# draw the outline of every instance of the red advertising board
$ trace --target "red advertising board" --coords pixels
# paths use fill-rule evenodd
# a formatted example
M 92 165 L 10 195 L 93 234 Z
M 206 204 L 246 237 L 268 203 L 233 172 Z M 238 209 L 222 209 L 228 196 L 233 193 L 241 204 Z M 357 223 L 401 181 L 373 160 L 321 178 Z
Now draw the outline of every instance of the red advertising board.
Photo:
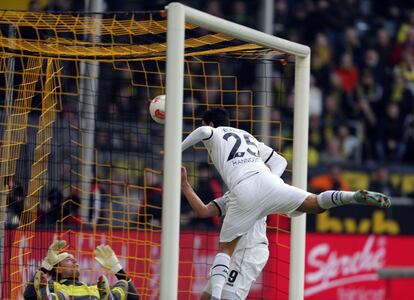
M 388 283 L 378 278 L 377 270 L 385 266 L 414 266 L 414 237 L 362 235 L 307 234 L 305 287 L 305 299 L 310 300 L 395 300 L 414 299 L 409 288 L 414 284 L 414 280 L 394 280 Z M 160 237 L 159 233 L 141 231 L 131 232 L 112 232 L 110 238 L 102 233 L 82 231 L 82 234 L 68 232 L 59 237 L 70 242 L 70 248 L 78 258 L 81 271 L 82 280 L 86 282 L 96 282 L 97 278 L 103 271 L 92 258 L 93 248 L 102 243 L 111 244 L 134 281 L 143 299 L 159 299 L 160 251 L 159 247 Z M 218 241 L 217 232 L 182 232 L 180 239 L 179 299 L 197 299 L 205 284 L 210 265 L 215 255 Z M 20 243 L 13 243 L 16 230 L 7 230 L 5 240 L 11 247 L 6 248 L 2 267 L 2 299 L 10 299 L 11 289 L 28 281 L 46 253 L 47 247 L 56 235 L 51 231 L 37 232 L 35 238 L 23 237 Z M 258 281 L 252 288 L 248 299 L 269 299 L 288 300 L 289 249 L 285 246 L 289 244 L 289 236 L 268 232 L 270 243 L 270 257 L 268 263 Z M 14 293 L 19 300 L 23 288 L 19 288 L 17 294 L 14 288 Z M 18 259 L 12 258 L 12 253 L 18 254 Z
M 309 300 L 403 300 L 414 299 L 410 288 L 414 283 L 414 279 L 395 279 L 388 282 L 379 278 L 377 274 L 378 270 L 387 266 L 414 266 L 414 258 L 412 254 L 414 249 L 414 237 L 392 236 L 360 235 L 307 234 L 305 288 L 305 298 Z
M 142 299 L 154 300 L 159 298 L 160 263 L 160 233 L 145 231 L 111 232 L 110 237 L 103 233 L 84 230 L 80 233 L 69 231 L 59 236 L 59 239 L 65 239 L 70 246 L 70 250 L 78 260 L 82 281 L 92 283 L 97 282 L 98 276 L 105 272 L 93 259 L 93 250 L 101 243 L 109 243 L 121 260 L 121 264 L 123 265 L 138 289 Z M 35 235 L 14 230 L 7 230 L 5 239 L 9 246 L 5 248 L 2 272 L 2 292 L 1 299 L 21 299 L 25 283 L 31 279 L 36 269 L 40 266 L 42 258 L 46 255 L 48 245 L 58 236 L 52 231 L 38 231 Z M 180 238 L 179 292 L 178 299 L 197 299 L 206 284 L 210 266 L 216 253 L 218 244 L 218 232 L 182 232 Z M 274 299 L 280 295 L 287 295 L 288 289 L 288 284 L 287 280 L 289 252 L 287 248 L 277 249 L 276 244 L 272 242 L 270 246 L 274 250 L 268 265 L 251 289 L 250 298 L 255 299 Z M 279 241 L 287 240 L 287 236 L 279 235 Z M 108 278 L 114 280 L 114 277 L 108 274 Z M 18 236 L 20 242 L 14 242 Z M 278 281 L 279 277 L 283 278 Z

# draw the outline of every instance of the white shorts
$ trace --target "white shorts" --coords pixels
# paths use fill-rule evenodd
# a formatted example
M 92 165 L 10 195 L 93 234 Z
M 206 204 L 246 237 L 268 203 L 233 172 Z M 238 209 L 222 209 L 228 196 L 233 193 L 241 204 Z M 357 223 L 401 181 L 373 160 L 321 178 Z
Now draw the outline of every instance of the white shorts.
M 247 297 L 252 284 L 255 282 L 266 264 L 269 256 L 268 246 L 264 244 L 260 244 L 252 248 L 246 248 L 240 249 L 234 252 L 231 259 L 228 278 L 222 292 L 222 299 L 231 300 L 241 300 Z M 211 295 L 211 283 L 209 279 L 204 291 Z
M 259 219 L 271 214 L 276 214 L 276 213 L 292 215 L 296 210 L 311 193 L 290 185 L 284 183 L 282 179 L 273 175 L 269 172 L 261 172 L 240 182 L 229 194 L 228 208 L 223 223 L 220 234 L 220 242 L 229 242 L 242 235 L 252 228 L 255 222 Z

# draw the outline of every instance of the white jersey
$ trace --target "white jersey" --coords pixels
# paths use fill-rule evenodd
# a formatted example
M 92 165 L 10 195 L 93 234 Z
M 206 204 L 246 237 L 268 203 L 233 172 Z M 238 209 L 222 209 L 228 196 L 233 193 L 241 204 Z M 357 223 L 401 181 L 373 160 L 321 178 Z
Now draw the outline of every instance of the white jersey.
M 240 182 L 248 177 L 263 171 L 269 172 L 269 170 L 265 163 L 267 163 L 271 157 L 277 156 L 281 158 L 274 150 L 262 143 L 257 141 L 251 134 L 243 130 L 230 127 L 219 127 L 215 128 L 208 126 L 202 126 L 193 131 L 183 142 L 182 146 L 183 150 L 201 141 L 204 143 L 217 170 L 230 190 Z M 280 176 L 281 174 L 280 170 L 276 170 L 272 169 L 272 172 Z M 282 158 L 284 164 L 279 168 L 284 170 L 286 166 L 284 158 Z
M 242 237 L 238 243 L 236 249 L 252 248 L 260 244 L 268 245 L 268 241 L 266 233 L 266 217 L 263 217 L 255 222 L 254 226 L 244 235 Z M 226 192 L 223 196 L 213 200 L 213 203 L 216 205 L 220 212 L 221 217 L 222 216 L 226 215 L 227 210 L 229 202 L 229 196 L 230 192 Z
M 216 168 L 229 189 L 226 213 L 220 233 L 220 242 L 224 243 L 232 241 L 237 237 L 255 233 L 250 231 L 264 217 L 270 214 L 280 213 L 292 215 L 310 194 L 305 191 L 284 183 L 280 177 L 287 165 L 287 161 L 272 149 L 264 144 L 259 142 L 250 134 L 246 131 L 230 127 L 221 127 L 215 128 L 208 126 L 201 126 L 188 135 L 182 144 L 182 151 L 199 142 L 204 143 Z M 259 227 L 258 232 L 264 232 Z

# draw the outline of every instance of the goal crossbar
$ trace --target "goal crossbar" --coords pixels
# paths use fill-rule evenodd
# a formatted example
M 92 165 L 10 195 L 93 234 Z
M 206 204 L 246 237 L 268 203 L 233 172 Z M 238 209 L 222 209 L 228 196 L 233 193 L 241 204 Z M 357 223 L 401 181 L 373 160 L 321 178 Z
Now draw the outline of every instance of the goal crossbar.
M 168 99 L 175 99 L 166 103 L 165 146 L 163 188 L 163 208 L 162 212 L 163 228 L 161 240 L 161 273 L 160 300 L 176 299 L 178 286 L 179 232 L 180 208 L 180 170 L 182 159 L 181 151 L 183 94 L 184 80 L 184 48 L 185 22 L 187 21 L 209 30 L 224 33 L 246 42 L 252 42 L 265 47 L 278 50 L 295 56 L 295 84 L 294 91 L 295 95 L 294 114 L 293 148 L 292 171 L 292 182 L 294 186 L 306 189 L 307 181 L 308 122 L 309 107 L 310 48 L 306 46 L 273 36 L 208 14 L 173 1 L 167 7 L 168 16 L 167 45 L 166 94 Z M 291 228 L 291 241 L 289 287 L 289 299 L 294 300 L 303 299 L 304 281 L 304 274 L 306 217 L 303 215 L 292 219 Z

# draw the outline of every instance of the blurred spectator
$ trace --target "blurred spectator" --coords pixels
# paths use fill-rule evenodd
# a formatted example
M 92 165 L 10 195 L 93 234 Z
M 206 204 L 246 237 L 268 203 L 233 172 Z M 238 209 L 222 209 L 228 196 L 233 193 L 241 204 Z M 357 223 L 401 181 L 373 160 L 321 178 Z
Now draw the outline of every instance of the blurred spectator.
M 313 53 L 311 59 L 311 71 L 313 76 L 315 80 L 315 85 L 319 88 L 320 88 L 323 93 L 324 94 L 328 93 L 331 88 L 330 85 L 331 69 L 330 65 L 326 64 L 323 63 L 322 59 L 319 55 L 318 53 Z
M 300 28 L 300 30 L 296 30 L 300 37 L 300 41 L 306 44 L 311 44 L 311 43 L 315 37 L 311 29 L 308 25 L 309 12 L 307 8 L 305 3 L 301 2 L 295 2 L 292 9 L 292 16 L 289 21 L 288 25 L 285 27 L 296 29 Z M 291 36 L 286 36 L 284 37 L 288 38 Z
M 231 8 L 232 14 L 230 18 L 230 19 L 235 22 L 249 27 L 254 26 L 251 21 L 251 17 L 252 15 L 247 13 L 247 6 L 246 1 L 240 0 L 235 0 L 232 4 L 232 10 Z
M 45 201 L 41 201 L 39 208 L 39 212 L 38 223 L 44 225 L 55 226 L 58 220 L 61 220 L 62 212 L 62 205 L 64 198 L 62 193 L 59 189 L 55 188 L 51 188 L 48 192 L 47 197 Z
M 155 172 L 146 171 L 144 175 L 144 179 L 145 193 L 144 200 L 139 211 L 139 217 L 138 221 L 141 226 L 160 226 L 161 222 L 162 212 L 162 188 L 161 175 Z
M 409 162 L 410 163 L 414 163 L 414 156 L 411 154 L 414 153 L 414 114 L 407 116 L 404 122 L 405 132 L 404 140 L 406 140 L 407 146 L 405 161 Z
M 409 25 L 407 29 L 404 36 L 403 36 L 393 49 L 392 52 L 392 64 L 395 65 L 399 64 L 403 58 L 404 51 L 405 52 L 407 52 L 412 55 L 414 54 L 414 26 Z
M 108 213 L 111 223 L 109 224 L 115 228 L 127 228 L 130 224 L 130 222 L 136 222 L 136 215 L 138 211 L 133 210 L 138 206 L 130 205 L 129 200 L 127 189 L 128 185 L 128 176 L 125 170 L 117 167 L 112 170 L 111 175 L 111 179 L 109 187 L 110 202 L 109 213 Z
M 405 78 L 399 73 L 395 73 L 392 83 L 388 85 L 388 89 L 387 89 L 385 94 L 383 103 L 384 107 L 388 102 L 392 102 L 398 105 L 399 109 L 400 107 L 401 118 L 405 118 L 409 114 L 413 113 L 414 102 L 414 98 L 412 93 L 407 87 Z
M 309 121 L 309 136 L 308 159 L 308 165 L 314 167 L 318 165 L 319 161 L 319 155 L 320 151 L 324 148 L 324 140 L 322 126 L 320 117 L 315 115 L 311 115 Z
M 405 153 L 405 144 L 403 140 L 404 132 L 404 126 L 403 128 L 404 121 L 401 116 L 399 106 L 395 103 L 389 103 L 386 108 L 385 116 L 381 120 L 384 126 L 378 126 L 378 139 L 376 143 L 377 154 L 379 161 L 400 162 L 403 157 Z
M 43 8 L 40 0 L 30 0 L 28 4 L 28 11 L 35 12 L 43 11 L 42 10 Z
M 382 193 L 386 193 L 387 195 L 394 196 L 400 196 L 401 194 L 399 189 L 395 187 L 391 181 L 389 170 L 387 167 L 383 166 L 379 166 L 375 171 L 369 185 L 369 190 L 373 190 Z
M 21 215 L 24 209 L 24 202 L 25 198 L 24 194 L 24 190 L 20 183 L 15 183 L 12 188 L 8 196 L 7 207 L 7 213 L 6 220 L 7 224 L 12 225 L 19 225 Z
M 410 2 L 408 1 L 382 0 L 384 1 L 371 1 L 372 9 L 372 14 L 378 17 L 383 17 L 385 22 L 387 25 L 387 30 L 394 32 L 396 29 L 396 23 L 401 22 L 402 20 L 402 13 L 406 8 L 406 6 L 410 7 Z
M 392 43 L 391 38 L 388 31 L 384 27 L 380 27 L 377 31 L 376 35 L 376 39 L 373 43 L 375 51 L 378 55 L 378 64 L 379 68 L 374 72 L 376 79 L 380 81 L 381 84 L 387 84 L 386 77 L 379 76 L 383 71 L 386 76 L 392 66 L 390 66 L 392 50 Z M 374 64 L 372 63 L 373 59 L 368 59 L 366 54 L 365 63 L 365 68 L 369 67 L 372 68 Z
M 394 67 L 394 71 L 395 73 L 400 75 L 401 76 L 405 79 L 407 88 L 411 91 L 412 94 L 414 94 L 414 53 L 412 49 L 408 50 L 407 48 L 402 54 L 402 58 L 399 64 Z M 414 43 L 413 46 L 414 48 Z
M 89 205 L 88 222 L 92 225 L 109 225 L 110 199 L 107 191 L 103 187 L 103 186 L 97 183 L 91 183 L 91 193 L 89 199 L 90 202 Z M 78 197 L 75 193 L 72 197 Z M 78 198 L 72 199 L 75 200 Z
M 322 113 L 323 108 L 322 99 L 322 93 L 321 89 L 317 86 L 316 85 L 315 79 L 312 75 L 310 79 L 309 101 L 309 112 L 310 116 L 315 116 L 320 117 Z
M 332 93 L 325 97 L 324 106 L 324 112 L 322 116 L 323 133 L 323 137 L 325 141 L 327 141 L 334 137 L 336 129 L 342 124 L 346 123 L 347 121 L 345 114 L 343 110 L 341 110 L 340 104 L 341 102 L 337 94 Z
M 323 150 L 325 142 L 322 128 L 321 119 L 320 117 L 315 115 L 311 115 L 309 121 L 309 145 L 315 148 L 316 150 L 321 151 Z
M 75 226 L 79 226 L 83 224 L 80 212 L 80 206 L 81 204 L 79 196 L 77 194 L 73 194 L 63 202 L 63 209 L 62 222 L 64 225 Z
M 360 82 L 357 87 L 357 93 L 358 101 L 367 101 L 374 111 L 374 112 L 378 112 L 380 103 L 382 99 L 383 95 L 383 89 L 381 85 L 377 83 L 373 74 L 370 69 L 365 69 L 362 74 Z
M 363 148 L 364 158 L 371 161 L 375 158 L 375 144 L 377 129 L 378 118 L 374 109 L 372 105 L 364 98 L 359 98 L 359 106 L 361 114 L 361 119 L 363 126 L 363 137 L 362 144 Z
M 283 36 L 286 32 L 286 26 L 288 23 L 291 16 L 290 17 L 289 11 L 289 7 L 287 1 L 288 0 L 276 0 L 274 4 L 274 20 L 273 24 L 274 28 L 274 35 L 281 36 Z
M 321 32 L 317 33 L 317 34 L 312 48 L 313 52 L 312 54 L 318 56 L 320 59 L 322 65 L 329 65 L 333 59 L 333 55 L 331 47 L 327 38 L 325 34 Z
M 215 0 L 205 1 L 205 6 L 203 10 L 204 11 L 209 14 L 219 17 L 223 18 L 224 16 L 223 9 L 222 11 L 221 1 Z
M 347 22 L 346 17 L 347 12 L 343 9 L 342 5 L 339 5 L 338 1 L 319 0 L 311 2 L 310 1 L 306 4 L 309 6 L 309 15 L 307 24 L 305 26 L 309 27 L 312 33 L 323 32 L 327 35 L 328 39 L 332 45 L 336 45 L 338 41 L 340 35 L 344 30 Z
M 338 49 L 337 54 L 341 53 L 342 54 L 348 54 L 356 65 L 361 65 L 363 56 L 362 54 L 363 52 L 359 38 L 356 28 L 355 28 L 351 26 L 347 27 L 344 33 L 344 36 L 342 40 L 342 44 L 340 45 L 340 49 Z
M 330 137 L 332 138 L 327 139 L 326 144 L 326 148 L 321 152 L 319 161 L 324 164 L 339 163 L 345 162 L 345 157 L 341 148 L 341 142 L 338 137 L 334 136 Z
M 310 188 L 313 193 L 319 193 L 325 190 L 335 190 L 339 189 L 347 191 L 351 189 L 348 184 L 342 176 L 342 167 L 338 164 L 331 164 L 329 167 L 328 172 L 314 177 L 310 180 L 309 184 Z
M 135 121 L 137 118 L 138 112 L 137 103 L 138 105 L 135 95 L 135 91 L 133 87 L 129 85 L 123 85 L 120 90 L 117 99 L 119 100 L 117 101 L 118 105 L 119 113 L 123 116 L 124 120 L 131 121 Z
M 71 11 L 72 9 L 72 4 L 73 6 L 72 0 L 51 0 L 53 1 L 49 1 L 49 5 L 46 8 L 47 11 L 55 11 L 60 12 Z
M 238 93 L 237 113 L 238 118 L 239 122 L 238 121 L 237 127 L 244 130 L 249 131 L 251 130 L 251 122 L 254 118 L 254 116 L 252 116 L 251 106 L 252 102 L 251 94 L 249 93 Z
M 336 68 L 335 73 L 340 79 L 340 85 L 341 89 L 344 93 L 345 106 L 343 107 L 347 113 L 352 113 L 355 106 L 355 96 L 354 94 L 358 83 L 359 77 L 359 72 L 357 68 L 354 63 L 352 55 L 348 54 L 349 53 L 345 53 L 341 55 L 340 61 L 340 65 Z
M 362 142 L 365 156 L 366 159 L 372 160 L 374 157 L 375 150 L 372 142 L 376 137 L 377 130 L 378 114 L 381 110 L 383 95 L 383 91 L 382 86 L 377 83 L 370 69 L 365 69 L 362 76 L 361 81 L 357 88 L 357 99 L 358 103 L 355 109 L 355 113 L 356 119 L 361 121 L 364 139 Z
M 355 161 L 355 162 L 360 161 L 360 152 L 359 152 L 361 148 L 360 142 L 357 137 L 353 134 L 351 134 L 349 127 L 343 124 L 338 128 L 338 132 L 337 135 L 340 141 L 341 147 L 341 152 L 343 156 L 346 160 Z

